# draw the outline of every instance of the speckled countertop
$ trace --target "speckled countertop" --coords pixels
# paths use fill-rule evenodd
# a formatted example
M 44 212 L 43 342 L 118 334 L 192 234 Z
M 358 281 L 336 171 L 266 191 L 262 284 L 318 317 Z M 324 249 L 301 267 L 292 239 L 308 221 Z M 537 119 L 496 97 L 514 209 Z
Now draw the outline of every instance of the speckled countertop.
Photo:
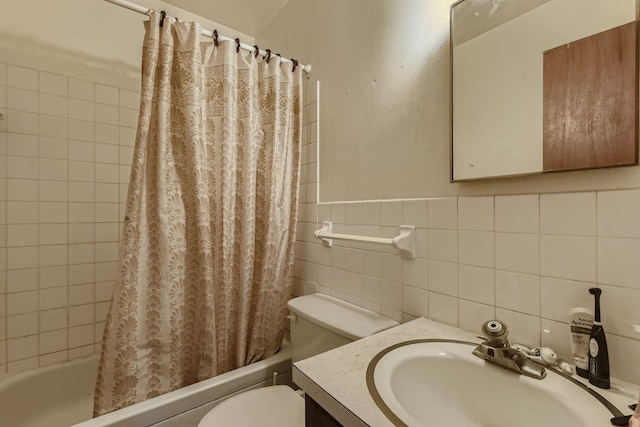
M 347 427 L 380 426 L 393 426 L 372 399 L 366 384 L 366 373 L 369 362 L 381 351 L 395 344 L 415 339 L 448 339 L 474 342 L 478 343 L 482 341 L 473 333 L 425 319 L 421 318 L 415 320 L 313 357 L 295 363 L 293 369 L 293 381 L 343 425 Z M 626 405 L 634 402 L 638 387 L 619 381 L 612 381 L 612 390 L 596 390 L 626 414 L 630 413 Z M 576 376 L 580 381 L 585 382 L 582 378 Z

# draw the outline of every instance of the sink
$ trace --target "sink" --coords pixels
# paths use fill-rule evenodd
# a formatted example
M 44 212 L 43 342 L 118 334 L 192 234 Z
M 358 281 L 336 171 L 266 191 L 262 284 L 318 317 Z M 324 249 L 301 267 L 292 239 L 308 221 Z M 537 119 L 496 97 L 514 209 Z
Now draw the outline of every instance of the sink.
M 473 356 L 471 352 L 477 344 L 466 342 L 442 340 L 421 340 L 398 344 L 382 351 L 370 363 L 367 372 L 367 384 L 374 401 L 391 421 L 397 426 L 445 426 L 449 425 L 495 427 L 509 426 L 530 427 L 552 426 L 575 427 L 603 426 L 610 425 L 609 418 L 621 415 L 618 410 L 601 396 L 581 383 L 563 374 L 547 369 L 548 375 L 542 380 L 523 376 Z

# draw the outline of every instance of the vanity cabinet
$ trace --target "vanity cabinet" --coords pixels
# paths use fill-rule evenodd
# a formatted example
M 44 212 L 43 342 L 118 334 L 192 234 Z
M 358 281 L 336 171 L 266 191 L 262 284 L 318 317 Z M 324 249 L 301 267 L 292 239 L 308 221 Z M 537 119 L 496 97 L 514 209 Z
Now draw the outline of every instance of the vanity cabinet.
M 316 402 L 308 396 L 305 396 L 305 427 L 342 427 L 342 425 L 336 420 Z

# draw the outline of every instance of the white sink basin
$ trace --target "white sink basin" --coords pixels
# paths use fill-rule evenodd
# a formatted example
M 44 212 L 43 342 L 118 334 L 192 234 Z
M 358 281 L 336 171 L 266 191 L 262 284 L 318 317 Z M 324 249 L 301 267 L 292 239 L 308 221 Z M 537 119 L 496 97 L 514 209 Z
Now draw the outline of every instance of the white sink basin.
M 526 377 L 475 357 L 471 353 L 474 347 L 470 344 L 438 341 L 430 341 L 405 344 L 382 352 L 370 365 L 367 379 L 370 392 L 387 417 L 397 425 L 418 426 L 435 426 L 532 427 L 556 426 L 571 427 L 608 426 L 612 414 L 599 400 L 585 389 L 557 373 L 547 370 L 548 374 L 543 380 Z

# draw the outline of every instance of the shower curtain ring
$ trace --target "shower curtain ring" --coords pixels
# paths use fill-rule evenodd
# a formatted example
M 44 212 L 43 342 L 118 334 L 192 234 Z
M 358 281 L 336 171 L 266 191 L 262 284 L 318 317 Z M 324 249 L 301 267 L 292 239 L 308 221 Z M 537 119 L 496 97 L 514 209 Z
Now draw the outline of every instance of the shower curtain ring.
M 167 14 L 166 13 L 164 10 L 160 12 L 161 17 L 159 25 L 161 27 L 163 27 L 163 24 Z
M 270 49 L 266 49 L 266 53 L 267 53 L 264 58 L 265 59 L 268 64 L 271 57 L 271 51 Z
M 252 46 L 255 48 L 255 58 L 257 58 L 259 56 L 260 50 L 258 46 L 256 45 Z
M 293 65 L 292 72 L 295 72 L 295 70 L 299 64 L 298 60 L 294 59 L 292 59 Z
M 239 53 L 240 47 L 240 39 L 238 38 L 235 39 L 236 45 L 236 52 Z
M 217 47 L 219 43 L 218 40 L 218 33 L 216 29 L 213 30 L 214 45 Z

